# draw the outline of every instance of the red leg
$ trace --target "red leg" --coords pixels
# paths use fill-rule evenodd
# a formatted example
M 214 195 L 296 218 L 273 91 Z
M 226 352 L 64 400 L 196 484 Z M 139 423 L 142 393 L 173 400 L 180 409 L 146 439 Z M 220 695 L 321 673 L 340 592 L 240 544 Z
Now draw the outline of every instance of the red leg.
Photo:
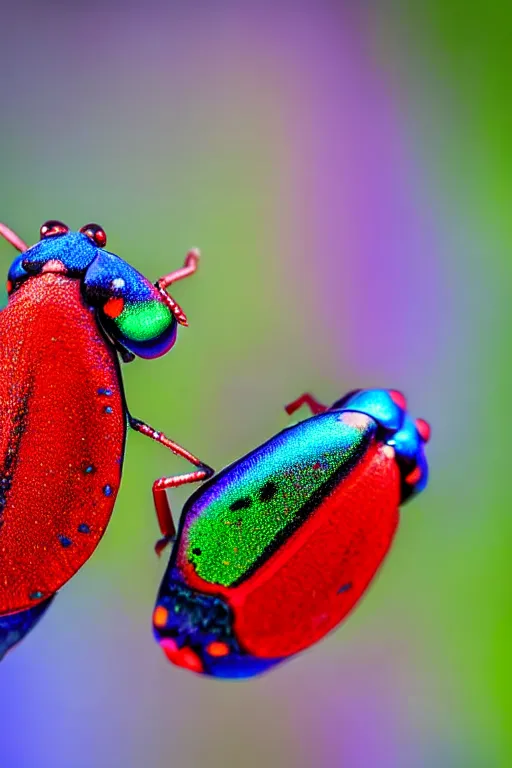
M 187 253 L 183 267 L 164 276 L 156 282 L 156 286 L 159 290 L 165 302 L 175 317 L 179 324 L 186 326 L 188 322 L 185 314 L 177 302 L 170 296 L 166 293 L 166 289 L 173 283 L 183 279 L 195 273 L 198 267 L 200 254 L 198 249 L 192 249 Z
M 12 230 L 4 224 L 0 223 L 0 236 L 4 237 L 5 239 L 19 251 L 22 253 L 29 249 L 28 248 L 27 244 Z
M 157 554 L 161 553 L 165 547 L 175 536 L 176 532 L 168 499 L 166 489 L 189 483 L 198 482 L 209 478 L 215 471 L 188 451 L 162 433 L 155 430 L 144 422 L 129 416 L 129 425 L 136 431 L 160 443 L 177 455 L 182 457 L 198 468 L 196 472 L 169 477 L 164 477 L 155 481 L 153 485 L 153 496 L 158 522 L 163 538 L 157 542 L 155 547 Z
M 153 497 L 158 520 L 162 536 L 156 543 L 155 550 L 159 556 L 169 543 L 175 539 L 176 531 L 166 491 L 166 489 L 180 486 L 180 485 L 202 481 L 210 477 L 213 472 L 209 468 L 190 473 L 176 476 L 160 478 L 153 483 Z
M 169 308 L 179 324 L 183 326 L 188 326 L 188 321 L 185 313 L 179 304 L 157 283 L 156 286 L 164 302 Z
M 309 393 L 305 393 L 294 401 L 285 406 L 286 412 L 291 415 L 302 406 L 305 405 L 310 409 L 313 415 L 317 415 L 326 411 L 328 407 L 320 403 Z
M 200 253 L 198 249 L 192 249 L 187 253 L 183 267 L 164 276 L 157 281 L 157 285 L 164 290 L 173 283 L 185 278 L 195 273 L 197 269 L 200 256 Z

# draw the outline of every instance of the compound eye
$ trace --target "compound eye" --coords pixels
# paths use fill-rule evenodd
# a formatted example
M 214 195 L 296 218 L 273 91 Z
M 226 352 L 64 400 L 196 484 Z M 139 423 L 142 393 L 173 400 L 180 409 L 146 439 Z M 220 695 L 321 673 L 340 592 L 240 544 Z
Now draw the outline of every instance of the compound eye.
M 40 229 L 40 240 L 50 237 L 67 234 L 69 232 L 69 228 L 64 224 L 57 220 L 49 220 L 42 225 Z
M 84 226 L 79 231 L 84 234 L 95 243 L 98 247 L 103 248 L 106 246 L 107 241 L 107 237 L 105 232 L 102 227 L 93 223 L 91 223 Z

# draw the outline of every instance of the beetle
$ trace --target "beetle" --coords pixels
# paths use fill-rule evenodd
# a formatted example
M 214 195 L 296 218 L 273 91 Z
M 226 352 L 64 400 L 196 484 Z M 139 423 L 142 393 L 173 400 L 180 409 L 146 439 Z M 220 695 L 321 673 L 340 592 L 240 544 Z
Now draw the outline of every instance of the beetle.
M 0 223 L 0 234 L 20 251 L 9 269 L 7 284 L 8 304 L 0 313 L 0 655 L 28 632 L 49 606 L 55 593 L 73 576 L 91 555 L 106 530 L 120 484 L 127 427 L 153 439 L 194 465 L 195 471 L 178 479 L 178 483 L 204 479 L 212 474 L 211 468 L 171 439 L 129 413 L 123 389 L 120 361 L 129 362 L 137 356 L 151 360 L 168 352 L 175 343 L 178 325 L 188 325 L 184 312 L 166 291 L 171 284 L 192 275 L 198 267 L 198 250 L 188 252 L 183 267 L 163 277 L 153 285 L 143 275 L 118 256 L 106 250 L 107 235 L 98 224 L 88 224 L 75 233 L 60 221 L 50 220 L 40 228 L 40 240 L 30 248 L 8 227 Z M 154 481 L 153 494 L 159 524 L 163 538 L 173 529 L 168 506 L 160 500 L 177 479 L 164 477 Z
M 193 671 L 224 678 L 251 677 L 312 646 L 340 623 L 362 596 L 388 552 L 399 522 L 398 506 L 426 487 L 428 470 L 423 447 L 431 434 L 427 422 L 410 418 L 404 396 L 396 390 L 355 390 L 326 408 L 306 393 L 285 408 L 289 414 L 306 404 L 314 415 L 289 427 L 203 483 L 186 502 L 168 566 L 159 591 L 153 615 L 153 632 L 169 661 Z

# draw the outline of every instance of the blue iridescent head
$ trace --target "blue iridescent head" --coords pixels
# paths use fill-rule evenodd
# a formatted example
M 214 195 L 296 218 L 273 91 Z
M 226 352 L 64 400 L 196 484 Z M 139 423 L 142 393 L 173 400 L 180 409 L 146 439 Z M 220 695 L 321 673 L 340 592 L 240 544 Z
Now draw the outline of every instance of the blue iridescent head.
M 40 231 L 41 241 L 19 254 L 13 262 L 8 274 L 7 290 L 10 297 L 29 278 L 48 272 L 58 273 L 80 280 L 84 299 L 88 304 L 96 309 L 99 323 L 110 338 L 131 353 L 144 358 L 154 358 L 166 353 L 175 343 L 178 323 L 186 324 L 186 319 L 182 311 L 161 286 L 152 284 L 140 273 L 116 255 L 105 250 L 107 239 L 104 230 L 96 224 L 89 224 L 81 228 L 79 232 L 72 232 L 61 222 L 53 220 L 43 224 Z
M 401 504 L 426 487 L 428 479 L 428 467 L 424 451 L 424 444 L 430 439 L 430 426 L 422 419 L 413 420 L 408 412 L 406 399 L 402 393 L 396 390 L 377 389 L 353 390 L 331 406 L 332 410 L 359 412 L 368 415 L 377 422 L 382 441 L 392 448 L 401 474 Z

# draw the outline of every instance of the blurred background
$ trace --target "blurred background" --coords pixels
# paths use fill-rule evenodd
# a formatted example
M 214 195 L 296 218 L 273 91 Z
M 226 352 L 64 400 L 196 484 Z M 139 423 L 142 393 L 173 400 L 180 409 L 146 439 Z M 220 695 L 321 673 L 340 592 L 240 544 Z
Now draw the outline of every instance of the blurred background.
M 260 679 L 233 683 L 200 678 L 170 665 L 152 639 L 150 621 L 156 589 L 166 564 L 152 553 L 158 532 L 150 495 L 153 478 L 185 469 L 180 461 L 139 435 L 129 435 L 123 483 L 111 524 L 95 555 L 62 591 L 44 621 L 0 667 L 0 738 L 2 767 L 102 768 L 351 767 L 403 768 L 508 766 L 512 764 L 512 629 L 509 437 L 504 428 L 511 381 L 510 349 L 512 146 L 510 8 L 504 3 L 352 3 L 306 0 L 114 3 L 3 3 L 0 57 L 0 217 L 32 244 L 43 221 L 57 217 L 75 228 L 96 220 L 107 230 L 110 248 L 153 279 L 181 265 L 187 248 L 198 245 L 204 254 L 199 273 L 173 290 L 191 322 L 168 357 L 123 367 L 130 411 L 161 429 L 218 469 L 288 424 L 282 406 L 307 389 L 329 402 L 355 387 L 392 386 L 406 391 L 413 413 L 432 422 L 429 490 L 405 509 L 394 549 L 367 596 L 345 625 L 312 650 Z M 15 252 L 0 243 L 5 274 Z M 171 494 L 176 516 L 189 490 Z

